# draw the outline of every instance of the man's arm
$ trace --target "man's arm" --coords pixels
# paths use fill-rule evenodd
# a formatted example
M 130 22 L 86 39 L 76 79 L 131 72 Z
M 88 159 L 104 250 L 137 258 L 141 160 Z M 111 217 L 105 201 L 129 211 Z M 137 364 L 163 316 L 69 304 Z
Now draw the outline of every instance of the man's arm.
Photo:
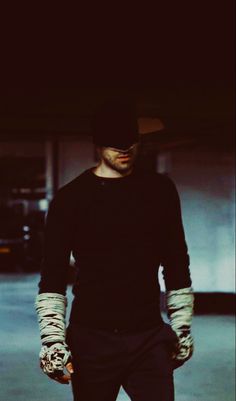
M 69 384 L 70 376 L 64 374 L 63 370 L 65 365 L 70 374 L 73 370 L 70 352 L 65 342 L 66 330 L 65 321 L 67 301 L 66 296 L 67 279 L 69 262 L 71 249 L 72 228 L 67 206 L 60 194 L 51 202 L 47 216 L 45 227 L 44 256 L 42 266 L 41 279 L 39 285 L 39 293 L 36 298 L 35 302 L 35 306 L 38 317 L 42 346 L 40 353 L 40 365 L 44 372 L 51 378 L 65 384 Z
M 166 288 L 167 312 L 171 325 L 177 336 L 178 342 L 175 354 L 173 356 L 176 362 L 176 368 L 191 357 L 193 350 L 193 339 L 191 335 L 191 328 L 194 298 L 193 293 L 189 267 L 189 258 L 187 246 L 185 239 L 184 230 L 182 221 L 180 200 L 174 183 L 167 177 L 166 182 L 165 204 L 166 210 L 162 260 L 163 272 Z
M 165 217 L 163 235 L 163 247 L 161 263 L 163 267 L 163 274 L 167 291 L 183 288 L 191 287 L 192 282 L 191 280 L 189 266 L 190 262 L 184 231 L 181 212 L 181 208 L 179 196 L 176 188 L 172 180 L 165 176 L 164 198 L 165 208 Z
M 66 295 L 66 291 L 68 271 L 70 257 L 72 238 L 72 224 L 70 210 L 70 205 L 68 205 L 64 197 L 59 192 L 55 198 L 51 201 L 47 215 L 44 236 L 44 253 L 41 268 L 41 279 L 39 283 L 39 293 L 50 292 Z

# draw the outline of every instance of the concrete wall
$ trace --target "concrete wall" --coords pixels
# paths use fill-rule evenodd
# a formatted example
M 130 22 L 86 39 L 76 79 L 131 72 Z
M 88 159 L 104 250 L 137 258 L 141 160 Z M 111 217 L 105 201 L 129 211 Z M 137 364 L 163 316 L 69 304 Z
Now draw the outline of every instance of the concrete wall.
M 59 187 L 64 185 L 82 173 L 86 169 L 96 164 L 95 161 L 95 157 L 94 148 L 92 142 L 88 139 L 82 139 L 79 141 L 71 140 L 65 141 L 61 141 L 59 145 Z
M 182 212 L 188 246 L 191 259 L 191 270 L 193 282 L 193 286 L 196 291 L 215 292 L 213 291 L 226 292 L 235 292 L 235 286 L 234 270 L 235 262 L 235 228 L 234 169 L 234 154 L 230 150 L 208 149 L 201 146 L 190 149 L 175 150 L 165 155 L 161 154 L 161 159 L 166 159 L 166 166 L 168 167 L 170 175 L 176 183 L 181 198 Z

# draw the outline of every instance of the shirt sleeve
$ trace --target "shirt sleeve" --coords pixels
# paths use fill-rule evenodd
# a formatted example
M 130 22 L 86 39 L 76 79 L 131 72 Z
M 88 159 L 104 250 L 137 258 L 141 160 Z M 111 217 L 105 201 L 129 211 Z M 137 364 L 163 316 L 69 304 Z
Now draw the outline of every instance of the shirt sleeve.
M 180 201 L 176 186 L 170 178 L 166 177 L 166 188 L 164 192 L 165 212 L 165 224 L 163 232 L 163 247 L 161 264 L 163 267 L 163 275 L 167 291 L 183 288 L 190 287 L 192 283 L 189 270 L 190 260 L 187 247 L 182 219 Z
M 66 207 L 66 201 L 59 194 L 51 201 L 46 219 L 44 235 L 44 252 L 41 267 L 41 278 L 39 284 L 39 293 L 50 292 L 61 293 L 59 294 L 66 295 L 67 279 L 68 275 L 71 249 L 71 237 L 72 229 L 71 224 L 71 219 L 68 211 L 70 206 Z

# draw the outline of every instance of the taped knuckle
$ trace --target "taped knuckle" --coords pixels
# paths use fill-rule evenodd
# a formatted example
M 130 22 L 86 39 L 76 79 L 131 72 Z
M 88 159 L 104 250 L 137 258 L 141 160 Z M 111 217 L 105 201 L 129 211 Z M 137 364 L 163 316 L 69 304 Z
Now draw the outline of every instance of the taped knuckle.
M 39 355 L 40 357 L 40 366 L 44 373 L 46 373 L 50 378 L 54 378 L 58 376 L 62 376 L 64 367 L 68 362 L 70 360 L 71 356 L 70 352 L 67 345 L 62 344 L 56 344 L 49 347 L 45 346 L 43 346 L 41 350 Z

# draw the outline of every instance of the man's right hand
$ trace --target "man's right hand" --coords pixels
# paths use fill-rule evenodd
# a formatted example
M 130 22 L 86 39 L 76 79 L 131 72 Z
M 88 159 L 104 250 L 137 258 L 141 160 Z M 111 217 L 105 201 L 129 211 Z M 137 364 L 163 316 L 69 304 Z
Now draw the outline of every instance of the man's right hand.
M 66 343 L 57 343 L 51 344 L 43 345 L 40 352 L 39 356 L 40 360 L 40 366 L 44 373 L 48 375 L 52 379 L 62 384 L 69 384 L 71 379 L 71 375 L 73 372 L 73 367 L 71 361 L 71 354 L 69 349 Z M 69 374 L 64 374 L 64 366 L 65 368 Z

